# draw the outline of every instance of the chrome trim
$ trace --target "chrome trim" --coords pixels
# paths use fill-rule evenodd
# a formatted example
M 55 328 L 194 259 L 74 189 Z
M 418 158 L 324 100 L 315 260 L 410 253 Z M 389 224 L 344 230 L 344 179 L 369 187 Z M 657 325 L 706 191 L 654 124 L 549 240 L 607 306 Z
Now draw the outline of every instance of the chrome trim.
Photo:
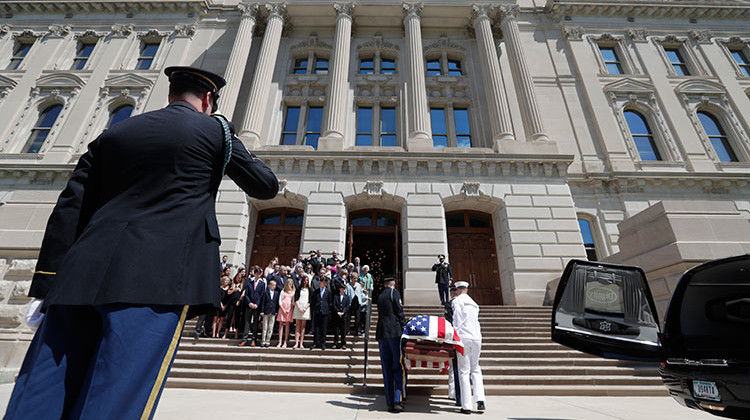
M 651 342 L 649 341 L 632 339 L 619 336 L 614 336 L 601 334 L 593 332 L 579 330 L 560 326 L 555 326 L 557 329 L 570 332 L 586 335 L 599 337 L 603 338 L 616 339 L 620 341 L 625 341 L 634 343 L 647 345 L 655 347 L 660 347 L 660 343 Z

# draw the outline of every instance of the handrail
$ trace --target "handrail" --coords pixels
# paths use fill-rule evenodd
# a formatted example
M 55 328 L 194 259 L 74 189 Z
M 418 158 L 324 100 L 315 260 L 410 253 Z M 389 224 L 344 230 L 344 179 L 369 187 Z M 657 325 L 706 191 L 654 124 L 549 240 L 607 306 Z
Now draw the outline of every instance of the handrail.
M 368 297 L 367 304 L 367 315 L 365 324 L 364 341 L 364 362 L 363 383 L 363 387 L 367 388 L 367 374 L 369 358 L 369 341 L 371 325 L 372 305 L 372 301 Z

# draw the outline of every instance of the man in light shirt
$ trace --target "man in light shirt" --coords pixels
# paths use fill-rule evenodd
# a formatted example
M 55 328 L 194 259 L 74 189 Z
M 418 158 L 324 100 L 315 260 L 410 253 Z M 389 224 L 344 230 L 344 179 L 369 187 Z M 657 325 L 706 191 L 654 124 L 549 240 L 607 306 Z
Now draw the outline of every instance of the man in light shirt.
M 455 282 L 458 295 L 452 302 L 453 314 L 453 326 L 464 345 L 464 355 L 458 354 L 458 368 L 462 407 L 460 413 L 470 414 L 472 407 L 472 384 L 474 393 L 474 399 L 477 403 L 477 409 L 481 411 L 485 410 L 485 395 L 481 370 L 479 363 L 482 341 L 481 329 L 478 318 L 479 314 L 479 306 L 468 294 L 469 283 L 463 281 Z

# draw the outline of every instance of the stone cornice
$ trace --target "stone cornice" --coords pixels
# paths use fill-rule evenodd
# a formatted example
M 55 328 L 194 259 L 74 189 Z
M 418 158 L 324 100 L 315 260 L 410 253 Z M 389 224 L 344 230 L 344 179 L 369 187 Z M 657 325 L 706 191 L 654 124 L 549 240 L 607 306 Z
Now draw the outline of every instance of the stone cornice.
M 202 12 L 208 8 L 208 2 L 204 0 L 161 1 L 151 0 L 122 1 L 110 0 L 89 1 L 73 0 L 40 0 L 34 1 L 4 0 L 0 7 L 0 11 L 19 14 L 30 13 L 49 13 L 56 14 L 79 13 L 142 13 L 165 12 Z
M 750 188 L 750 177 L 745 173 L 652 173 L 648 174 L 642 173 L 619 173 L 609 177 L 605 176 L 600 177 L 577 174 L 568 175 L 568 182 L 572 188 L 578 188 L 592 192 L 610 194 L 656 192 L 675 190 L 680 192 L 693 191 L 697 193 L 714 194 L 728 194 L 733 193 L 738 194 L 741 190 Z
M 728 19 L 745 19 L 750 18 L 750 7 L 745 3 L 739 1 L 723 0 L 712 1 L 684 0 L 661 1 L 655 0 L 600 0 L 594 1 L 572 0 L 549 0 L 544 9 L 554 17 L 560 19 L 566 16 L 578 16 L 612 18 L 617 16 L 651 18 L 685 18 Z

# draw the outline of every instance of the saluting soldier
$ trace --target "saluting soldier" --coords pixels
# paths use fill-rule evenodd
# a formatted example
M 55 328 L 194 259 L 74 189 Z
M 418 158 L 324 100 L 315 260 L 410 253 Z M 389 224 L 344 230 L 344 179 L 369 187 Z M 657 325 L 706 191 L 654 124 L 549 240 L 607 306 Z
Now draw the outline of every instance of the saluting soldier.
M 457 295 L 452 302 L 453 314 L 452 323 L 464 346 L 464 353 L 457 356 L 462 409 L 461 412 L 465 414 L 471 413 L 472 405 L 472 384 L 474 393 L 474 400 L 477 404 L 477 409 L 481 411 L 485 410 L 485 395 L 481 368 L 478 363 L 481 351 L 482 339 L 481 328 L 479 322 L 479 307 L 476 303 L 468 294 L 469 283 L 464 281 L 455 282 Z
M 193 67 L 170 67 L 164 70 L 170 81 L 168 107 L 118 122 L 93 141 L 78 163 L 50 216 L 29 295 L 45 314 L 29 348 L 7 408 L 6 419 L 112 418 L 127 419 L 148 419 L 152 417 L 176 351 L 186 318 L 210 311 L 219 305 L 219 232 L 215 211 L 216 194 L 224 172 L 251 197 L 268 200 L 278 193 L 278 180 L 269 168 L 247 151 L 226 120 L 210 116 L 216 109 L 217 94 L 226 82 L 219 75 Z

